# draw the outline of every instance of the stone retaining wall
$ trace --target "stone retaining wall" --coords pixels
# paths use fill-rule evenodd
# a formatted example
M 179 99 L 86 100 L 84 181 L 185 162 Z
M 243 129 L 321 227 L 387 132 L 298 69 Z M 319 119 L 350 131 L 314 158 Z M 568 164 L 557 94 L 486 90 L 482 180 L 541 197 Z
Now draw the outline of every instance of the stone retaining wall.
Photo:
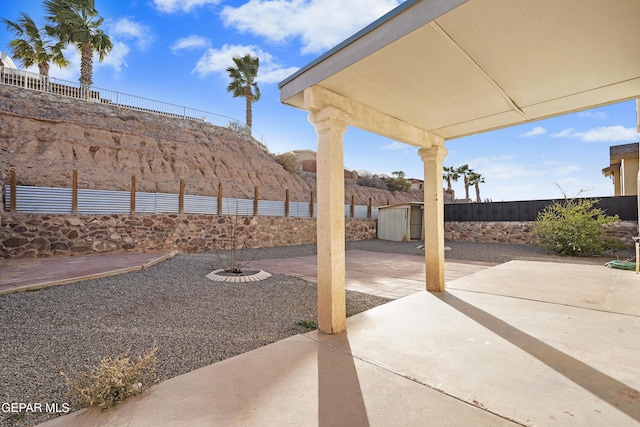
M 485 242 L 526 244 L 531 243 L 531 238 L 533 222 L 501 222 L 445 222 L 444 227 L 445 239 L 455 241 Z M 634 245 L 632 236 L 638 236 L 638 222 L 623 221 L 610 224 L 606 227 L 605 235 L 618 239 L 625 245 L 630 247 Z
M 124 251 L 175 250 L 186 252 L 210 251 L 230 246 L 235 232 L 238 241 L 244 240 L 247 230 L 252 237 L 249 245 L 253 247 L 265 247 L 316 243 L 316 220 L 308 218 L 262 217 L 244 217 L 182 214 L 96 215 L 51 215 L 2 213 L 0 217 L 0 257 L 9 258 L 81 254 Z M 372 239 L 376 237 L 376 219 L 346 219 L 346 240 Z
M 237 229 L 236 236 L 242 239 L 247 229 L 252 236 L 251 246 L 258 247 L 282 246 L 300 244 L 311 244 L 316 242 L 316 220 L 308 218 L 262 217 L 244 217 L 180 214 L 94 215 L 50 215 L 1 213 L 0 218 L 0 258 L 8 258 L 65 255 L 126 251 L 165 250 L 178 250 L 184 252 L 210 251 L 229 246 Z M 455 241 L 485 242 L 527 244 L 531 241 L 532 222 L 444 222 L 445 239 Z M 376 219 L 346 219 L 346 238 L 350 241 L 376 238 Z M 608 225 L 606 235 L 616 238 L 629 247 L 633 246 L 632 236 L 637 235 L 638 224 L 634 222 L 620 222 Z

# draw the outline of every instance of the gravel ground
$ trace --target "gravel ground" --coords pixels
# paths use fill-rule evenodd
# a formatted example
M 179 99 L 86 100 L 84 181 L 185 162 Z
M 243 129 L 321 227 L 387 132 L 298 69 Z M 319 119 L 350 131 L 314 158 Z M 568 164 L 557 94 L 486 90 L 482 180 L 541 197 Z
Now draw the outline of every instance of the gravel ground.
M 67 394 L 67 387 L 60 373 L 96 365 L 101 357 L 122 354 L 137 356 L 157 345 L 158 378 L 164 380 L 308 330 L 297 323 L 302 320 L 314 321 L 316 317 L 316 286 L 301 279 L 277 274 L 261 282 L 231 283 L 212 282 L 204 277 L 207 273 L 224 265 L 224 257 L 209 254 L 179 255 L 147 270 L 35 291 L 0 295 L 0 403 L 69 403 L 72 411 L 81 408 Z M 499 263 L 514 259 L 603 264 L 616 256 L 593 258 L 566 258 L 550 255 L 544 250 L 532 246 L 503 244 L 447 242 L 446 258 Z M 424 250 L 416 248 L 423 242 L 404 243 L 374 240 L 348 242 L 346 248 L 423 256 Z M 388 299 L 347 291 L 347 316 L 387 303 Z M 260 249 L 255 258 L 266 259 L 311 255 L 316 253 L 315 245 Z M 53 415 L 42 413 L 12 414 L 2 410 L 0 414 L 0 426 L 29 426 L 45 421 Z M 619 256 L 623 259 L 634 254 L 624 253 Z

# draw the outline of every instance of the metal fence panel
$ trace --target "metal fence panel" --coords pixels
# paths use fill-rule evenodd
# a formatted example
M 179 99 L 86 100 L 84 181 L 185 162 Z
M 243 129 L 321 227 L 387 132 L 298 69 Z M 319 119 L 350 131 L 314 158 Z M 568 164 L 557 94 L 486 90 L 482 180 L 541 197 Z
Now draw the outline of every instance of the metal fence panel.
M 179 213 L 179 197 L 177 194 L 159 193 L 155 193 L 155 213 Z
M 22 186 L 16 186 L 16 211 L 20 212 L 31 213 L 62 214 L 68 214 L 72 213 L 72 190 L 67 188 L 40 187 Z M 5 210 L 10 211 L 10 186 L 5 186 Z
M 354 216 L 355 218 L 366 219 L 368 214 L 368 206 L 360 205 L 355 205 L 354 210 Z
M 156 193 L 140 192 L 136 192 L 136 213 L 156 213 Z
M 130 213 L 131 194 L 129 192 L 121 191 L 98 190 L 78 189 L 77 203 L 77 210 L 79 214 L 113 214 Z
M 242 199 L 226 198 L 222 197 L 222 215 L 232 215 L 249 216 L 253 215 L 253 200 L 246 199 Z
M 289 215 L 293 217 L 308 218 L 310 217 L 309 203 L 305 202 L 290 202 L 290 206 Z
M 188 195 L 184 195 L 184 213 L 201 214 L 217 214 L 217 197 L 206 196 Z
M 283 201 L 279 201 L 259 200 L 258 203 L 258 215 L 263 216 L 285 216 L 285 205 Z

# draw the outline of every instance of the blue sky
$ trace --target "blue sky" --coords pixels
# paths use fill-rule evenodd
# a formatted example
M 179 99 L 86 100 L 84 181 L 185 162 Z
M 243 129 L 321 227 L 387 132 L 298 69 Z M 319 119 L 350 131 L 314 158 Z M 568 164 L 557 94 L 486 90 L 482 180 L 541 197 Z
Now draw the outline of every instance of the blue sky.
M 103 63 L 94 62 L 94 86 L 202 110 L 244 121 L 244 100 L 232 97 L 226 90 L 229 79 L 225 69 L 232 64 L 232 56 L 250 53 L 260 58 L 259 84 L 263 98 L 254 105 L 254 128 L 265 135 L 267 147 L 275 154 L 297 149 L 316 149 L 316 137 L 306 113 L 280 104 L 277 83 L 402 2 L 395 0 L 123 0 L 116 1 L 96 0 L 96 7 L 105 21 L 103 27 L 114 43 L 114 49 Z M 556 183 L 571 197 L 584 188 L 586 196 L 613 196 L 613 184 L 600 171 L 609 164 L 609 146 L 640 141 L 636 126 L 635 100 L 446 142 L 449 153 L 444 165 L 458 166 L 465 164 L 482 174 L 486 182 L 481 185 L 481 196 L 496 201 L 555 198 L 563 196 Z M 345 167 L 381 174 L 401 170 L 409 177 L 421 178 L 424 173 L 417 149 L 350 127 L 345 136 Z M 41 0 L 2 1 L 0 16 L 14 21 L 22 10 L 27 13 L 40 24 L 44 13 Z M 79 78 L 79 55 L 72 49 L 66 55 L 73 65 L 63 71 L 52 67 L 51 76 L 74 81 Z M 12 35 L 0 26 L 0 50 L 7 52 Z M 459 182 L 453 184 L 458 197 L 464 196 L 463 184 Z

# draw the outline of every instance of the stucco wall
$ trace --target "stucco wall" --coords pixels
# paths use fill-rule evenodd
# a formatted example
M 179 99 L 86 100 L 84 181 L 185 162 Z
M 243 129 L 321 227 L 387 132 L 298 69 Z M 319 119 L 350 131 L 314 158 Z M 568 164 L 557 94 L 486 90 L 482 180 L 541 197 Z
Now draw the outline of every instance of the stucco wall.
M 121 215 L 47 215 L 2 213 L 0 217 L 0 257 L 8 258 L 84 254 L 123 251 L 174 250 L 194 252 L 215 250 L 229 245 L 235 230 L 238 236 L 244 236 L 247 230 L 252 236 L 251 247 L 264 247 L 316 243 L 316 220 L 308 218 L 262 217 L 245 217 L 178 214 Z M 376 221 L 372 219 L 356 219 L 346 218 L 346 240 L 372 239 L 376 237 Z

